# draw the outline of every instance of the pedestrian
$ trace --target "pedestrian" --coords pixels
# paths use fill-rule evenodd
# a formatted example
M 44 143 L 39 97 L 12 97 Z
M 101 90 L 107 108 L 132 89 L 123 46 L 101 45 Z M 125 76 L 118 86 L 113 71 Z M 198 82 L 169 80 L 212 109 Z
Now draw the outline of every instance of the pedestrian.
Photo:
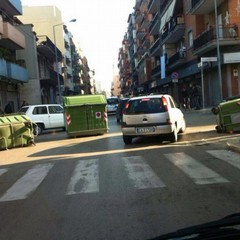
M 200 108 L 200 91 L 199 91 L 200 89 L 195 83 L 192 88 L 193 104 L 193 108 L 194 106 L 195 110 L 199 110 Z
M 5 107 L 4 112 L 7 113 L 13 113 L 13 110 L 12 105 L 9 101 L 8 103 Z
M 26 106 L 28 106 L 29 105 L 27 101 L 23 100 L 21 107 Z
M 182 88 L 182 93 L 183 105 L 182 103 L 184 110 L 185 108 L 185 112 L 188 108 L 188 110 L 191 110 L 190 99 L 190 97 L 188 91 L 185 86 Z

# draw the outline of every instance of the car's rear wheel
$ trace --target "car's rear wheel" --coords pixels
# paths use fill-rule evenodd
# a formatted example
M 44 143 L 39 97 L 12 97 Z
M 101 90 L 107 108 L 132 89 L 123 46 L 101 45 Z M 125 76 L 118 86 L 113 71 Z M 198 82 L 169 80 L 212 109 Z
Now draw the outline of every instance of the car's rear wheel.
M 125 144 L 131 144 L 132 142 L 132 137 L 131 136 L 127 136 L 123 135 L 123 140 Z
M 178 140 L 178 135 L 176 126 L 175 126 L 172 133 L 169 134 L 168 140 L 172 143 L 179 141 Z
M 37 126 L 37 135 L 41 135 L 43 132 L 44 128 L 43 124 L 38 123 Z

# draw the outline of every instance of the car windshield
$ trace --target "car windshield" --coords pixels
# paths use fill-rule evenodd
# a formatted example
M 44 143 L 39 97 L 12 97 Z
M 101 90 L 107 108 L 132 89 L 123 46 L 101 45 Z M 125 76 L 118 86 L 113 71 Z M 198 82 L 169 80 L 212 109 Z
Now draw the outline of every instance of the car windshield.
M 126 109 L 126 114 L 140 114 L 147 113 L 145 114 L 152 113 L 158 113 L 165 112 L 165 109 L 163 105 L 162 98 L 144 98 L 142 99 L 138 99 L 129 101 L 129 104 Z
M 107 99 L 107 104 L 110 105 L 115 105 L 119 103 L 119 102 L 118 98 L 111 98 Z

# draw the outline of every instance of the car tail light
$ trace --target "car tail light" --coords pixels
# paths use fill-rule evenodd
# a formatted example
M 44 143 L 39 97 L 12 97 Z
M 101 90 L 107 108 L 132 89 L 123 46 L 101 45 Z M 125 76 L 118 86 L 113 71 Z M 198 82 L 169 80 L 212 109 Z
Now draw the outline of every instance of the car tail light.
M 129 105 L 129 103 L 126 103 L 125 106 L 122 111 L 123 114 L 126 114 L 126 110 L 128 109 Z
M 168 110 L 168 105 L 167 101 L 165 97 L 162 97 L 162 101 L 164 108 L 167 113 Z

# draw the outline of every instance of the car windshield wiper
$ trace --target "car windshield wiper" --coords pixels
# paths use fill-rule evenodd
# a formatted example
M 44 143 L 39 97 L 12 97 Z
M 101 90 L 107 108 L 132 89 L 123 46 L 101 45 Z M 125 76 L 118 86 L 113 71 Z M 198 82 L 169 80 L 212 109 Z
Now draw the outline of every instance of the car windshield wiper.
M 172 239 L 170 240 L 179 239 L 183 240 L 186 239 L 191 239 L 195 240 L 202 239 L 206 240 L 221 239 L 240 239 L 240 213 L 236 213 L 236 214 L 229 215 L 221 219 L 198 225 L 178 230 L 176 232 L 165 234 L 148 240 L 163 240 Z

